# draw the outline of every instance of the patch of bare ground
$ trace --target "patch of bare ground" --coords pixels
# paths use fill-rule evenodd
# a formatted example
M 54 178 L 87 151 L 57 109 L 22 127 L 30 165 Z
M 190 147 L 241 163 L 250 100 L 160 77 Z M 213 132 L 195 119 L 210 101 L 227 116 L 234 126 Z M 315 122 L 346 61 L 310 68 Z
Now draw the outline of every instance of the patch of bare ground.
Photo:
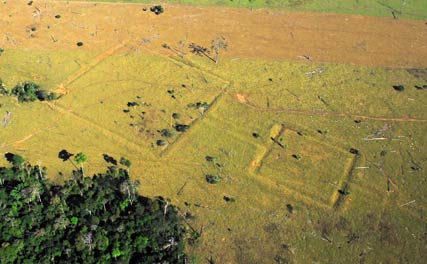
M 229 46 L 224 56 L 231 58 L 259 58 L 281 60 L 341 63 L 375 66 L 414 68 L 425 68 L 427 59 L 427 51 L 425 43 L 427 31 L 424 21 L 370 17 L 355 15 L 326 14 L 303 12 L 289 12 L 281 10 L 257 10 L 230 8 L 165 5 L 165 13 L 159 16 L 143 11 L 144 4 L 98 3 L 50 1 L 36 1 L 29 7 L 25 1 L 6 1 L 1 5 L 0 14 L 0 44 L 3 48 L 34 49 L 60 49 L 105 50 L 126 40 L 132 40 L 126 45 L 127 51 L 144 52 L 165 55 L 176 55 L 168 49 L 163 48 L 162 44 L 187 46 L 191 43 L 208 46 L 213 38 L 220 35 L 228 40 Z

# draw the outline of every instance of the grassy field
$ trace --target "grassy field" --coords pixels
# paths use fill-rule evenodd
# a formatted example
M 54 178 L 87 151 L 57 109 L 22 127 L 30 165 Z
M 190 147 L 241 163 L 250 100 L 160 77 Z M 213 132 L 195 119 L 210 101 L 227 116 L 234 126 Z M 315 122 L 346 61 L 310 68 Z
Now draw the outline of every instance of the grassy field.
M 423 0 L 384 0 L 380 1 L 366 0 L 341 0 L 339 1 L 327 0 L 243 0 L 166 0 L 159 3 L 181 4 L 209 6 L 244 7 L 245 8 L 279 8 L 298 11 L 307 11 L 331 13 L 354 14 L 372 16 L 393 17 L 392 11 L 399 18 L 418 19 L 422 20 L 427 19 L 427 3 Z M 116 2 L 139 3 L 148 3 L 157 4 L 159 1 L 141 0 L 98 0 L 95 2 Z
M 107 166 L 102 153 L 117 158 L 124 156 L 132 161 L 131 176 L 141 182 L 140 191 L 143 196 L 164 196 L 179 207 L 189 226 L 200 233 L 200 239 L 187 248 L 195 263 L 293 263 L 424 263 L 427 257 L 426 178 L 427 165 L 425 133 L 427 126 L 427 78 L 424 21 L 390 19 L 393 8 L 397 17 L 425 19 L 427 7 L 422 1 L 320 1 L 165 1 L 171 3 L 244 7 L 260 7 L 383 16 L 388 18 L 337 15 L 212 7 L 167 6 L 164 14 L 157 16 L 135 5 L 99 4 L 34 1 L 32 6 L 19 2 L 5 2 L 1 10 L 5 32 L 0 41 L 0 77 L 9 89 L 23 81 L 33 81 L 50 91 L 62 95 L 57 101 L 21 103 L 15 98 L 0 95 L 0 121 L 11 112 L 9 123 L 0 127 L 0 153 L 12 152 L 25 157 L 32 163 L 48 167 L 51 178 L 59 182 L 69 178 L 72 164 L 58 159 L 58 151 L 65 149 L 72 153 L 85 152 L 89 158 L 84 167 L 87 174 L 102 172 Z M 212 39 L 219 36 L 226 38 L 230 47 L 222 51 L 218 65 L 206 56 L 195 56 L 189 47 L 192 42 L 209 48 Z M 217 184 L 208 183 L 211 176 L 221 177 Z M 0 167 L 7 162 L 0 158 Z
M 426 190 L 425 170 L 427 166 L 425 132 L 427 125 L 426 91 L 416 89 L 413 85 L 426 85 L 427 80 L 415 77 L 406 70 L 330 64 L 301 63 L 250 59 L 224 59 L 218 65 L 203 57 L 188 56 L 184 58 L 147 55 L 134 52 L 113 55 L 95 64 L 96 54 L 78 51 L 61 52 L 7 49 L 0 57 L 0 76 L 10 88 L 20 81 L 29 80 L 40 83 L 44 88 L 65 94 L 58 101 L 20 104 L 13 98 L 0 97 L 1 112 L 12 111 L 12 119 L 8 126 L 1 128 L 1 152 L 13 152 L 26 157 L 33 163 L 55 168 L 50 174 L 60 181 L 70 176 L 58 172 L 70 170 L 71 166 L 56 157 L 61 148 L 76 153 L 83 150 L 88 156 L 87 173 L 97 173 L 107 166 L 102 157 L 103 152 L 115 157 L 125 156 L 132 160 L 131 174 L 141 182 L 141 193 L 148 196 L 161 195 L 169 198 L 180 207 L 182 213 L 190 213 L 189 224 L 202 233 L 200 242 L 189 248 L 196 263 L 204 263 L 210 258 L 219 263 L 375 263 L 423 263 L 426 257 Z M 219 175 L 223 180 L 216 185 L 207 183 L 205 175 Z M 189 125 L 187 132 L 179 132 L 174 129 L 176 123 Z M 405 85 L 405 90 L 400 92 L 393 89 L 392 85 Z M 208 104 L 207 108 L 194 106 L 199 102 Z M 164 146 L 157 146 L 158 139 L 168 143 Z M 167 128 L 172 135 L 161 134 Z

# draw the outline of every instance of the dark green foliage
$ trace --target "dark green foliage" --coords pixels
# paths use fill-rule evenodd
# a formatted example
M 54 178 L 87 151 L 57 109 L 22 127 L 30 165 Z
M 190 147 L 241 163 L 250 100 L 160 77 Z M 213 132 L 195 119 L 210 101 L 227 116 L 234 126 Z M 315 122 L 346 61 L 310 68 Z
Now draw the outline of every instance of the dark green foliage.
M 5 156 L 6 160 L 12 164 L 14 166 L 18 167 L 22 166 L 25 162 L 25 159 L 21 156 L 16 154 L 10 153 L 6 153 Z
M 20 103 L 21 102 L 31 102 L 37 100 L 37 96 L 36 94 L 40 89 L 39 85 L 36 84 L 31 82 L 25 82 L 17 85 L 11 90 L 11 94 L 17 96 Z
M 357 155 L 361 154 L 360 153 L 359 150 L 358 150 L 354 148 L 350 148 L 349 152 L 352 154 Z
M 49 93 L 45 90 L 38 90 L 36 93 L 37 99 L 41 101 L 46 101 L 48 99 Z
M 157 146 L 166 146 L 168 143 L 164 140 L 157 140 L 156 143 Z
M 223 178 L 217 175 L 206 175 L 205 177 L 207 182 L 210 184 L 219 184 L 217 183 L 221 182 L 222 179 Z
M 89 177 L 84 177 L 81 171 L 73 171 L 74 176 L 62 186 L 54 184 L 45 179 L 46 170 L 37 166 L 32 166 L 20 156 L 9 153 L 8 157 L 12 162 L 13 166 L 9 168 L 0 168 L 0 244 L 0 263 L 184 263 L 184 231 L 181 218 L 176 209 L 161 197 L 151 199 L 137 195 L 137 183 L 130 180 L 128 171 L 114 166 L 110 167 L 107 172 Z
M 81 153 L 76 154 L 74 158 L 74 160 L 78 165 L 82 164 L 87 160 L 87 156 L 84 153 L 80 152 Z
M 292 214 L 294 210 L 294 208 L 291 204 L 287 204 L 286 207 L 288 212 Z
M 317 130 L 318 133 L 324 135 L 328 134 L 329 132 L 329 130 L 328 129 L 324 130 L 319 130 L 321 129 Z
M 173 119 L 177 119 L 181 118 L 181 115 L 178 113 L 173 113 L 172 116 Z
M 168 129 L 163 129 L 160 131 L 160 135 L 164 137 L 171 138 L 169 137 L 173 137 L 173 133 Z
M 47 101 L 51 101 L 56 100 L 60 97 L 55 93 L 49 93 L 47 97 Z
M 206 102 L 198 102 L 194 103 L 191 103 L 187 105 L 188 108 L 192 108 L 199 109 L 207 110 L 209 108 L 209 104 Z
M 302 159 L 302 155 L 300 154 L 293 154 L 292 157 L 297 160 L 298 160 Z
M 225 201 L 229 203 L 234 203 L 236 201 L 235 198 L 226 196 L 223 197 L 224 201 Z
M 157 5 L 152 7 L 151 6 L 150 11 L 156 14 L 157 15 L 159 15 L 164 12 L 164 8 L 161 5 Z
M 214 162 L 218 159 L 216 157 L 210 156 L 209 155 L 205 157 L 206 161 L 210 162 Z
M 1 55 L 4 51 L 4 49 L 2 48 L 0 48 L 0 57 Z
M 34 83 L 30 82 L 24 82 L 17 85 L 9 92 L 7 90 L 3 89 L 4 91 L 3 95 L 4 94 L 12 95 L 17 97 L 19 102 L 32 102 L 37 100 L 42 101 L 48 100 L 49 101 L 58 99 L 58 96 L 54 93 L 50 93 L 45 90 L 41 89 L 40 90 L 40 86 Z
M 344 188 L 343 189 L 339 189 L 338 192 L 340 195 L 345 195 L 343 196 L 350 195 L 350 191 L 349 191 Z
M 176 124 L 175 127 L 176 131 L 181 132 L 185 132 L 189 129 L 189 125 L 181 124 Z
M 405 87 L 402 85 L 393 85 L 393 89 L 400 92 L 404 91 Z
M 129 107 L 136 107 L 140 105 L 138 102 L 128 102 L 127 105 Z
M 120 164 L 129 168 L 130 168 L 131 164 L 131 162 L 127 159 L 123 157 L 121 157 L 120 162 Z

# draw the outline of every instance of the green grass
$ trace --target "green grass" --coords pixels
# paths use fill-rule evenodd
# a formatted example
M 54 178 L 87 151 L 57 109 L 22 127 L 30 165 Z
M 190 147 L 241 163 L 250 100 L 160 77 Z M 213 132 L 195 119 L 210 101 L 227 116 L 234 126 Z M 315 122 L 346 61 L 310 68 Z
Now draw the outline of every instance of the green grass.
M 330 13 L 355 14 L 371 16 L 392 17 L 392 12 L 395 12 L 395 15 L 400 18 L 417 19 L 422 20 L 427 18 L 427 2 L 423 0 L 342 0 L 338 1 L 330 0 L 196 0 L 166 0 L 159 3 L 184 4 L 207 6 L 220 6 L 233 7 L 256 8 L 276 8 L 299 11 L 308 11 Z M 158 3 L 160 1 L 138 0 L 97 0 L 97 2 L 118 2 L 141 3 Z
M 140 191 L 149 196 L 162 195 L 196 217 L 187 221 L 197 230 L 203 230 L 201 241 L 190 249 L 201 260 L 212 257 L 218 263 L 274 263 L 285 259 L 299 263 L 356 263 L 362 261 L 369 263 L 422 263 L 427 256 L 425 250 L 426 181 L 424 175 L 427 167 L 425 131 L 427 126 L 426 90 L 416 90 L 413 85 L 425 85 L 427 80 L 418 79 L 402 69 L 395 70 L 347 65 L 302 63 L 244 59 L 222 60 L 218 65 L 202 57 L 172 58 L 129 53 L 110 56 L 67 86 L 69 94 L 51 103 L 19 104 L 14 98 L 0 97 L 0 112 L 12 111 L 11 123 L 6 127 L 0 127 L 2 152 L 12 152 L 26 157 L 34 164 L 40 163 L 48 167 L 57 167 L 59 171 L 69 171 L 72 166 L 57 159 L 58 152 L 64 148 L 74 153 L 82 151 L 89 156 L 84 168 L 90 174 L 107 166 L 102 157 L 103 152 L 115 157 L 125 156 L 132 161 L 131 173 L 141 182 Z M 94 56 L 78 52 L 65 55 L 55 52 L 5 51 L 0 60 L 0 75 L 9 87 L 19 80 L 39 81 L 49 91 L 78 69 L 74 58 L 80 58 L 80 65 L 89 65 Z M 177 132 L 169 139 L 169 146 L 159 147 L 154 144 L 161 136 L 158 130 L 172 127 L 175 121 L 169 118 L 174 111 L 181 115 L 180 123 L 190 124 L 189 130 L 181 134 Z M 204 114 L 186 105 L 197 101 L 206 102 L 211 106 Z M 220 175 L 222 180 L 217 184 L 208 184 L 204 175 Z M 138 102 L 141 106 L 131 107 L 129 113 L 124 113 L 128 102 Z M 54 171 L 57 181 L 71 176 Z M 322 68 L 323 72 L 312 77 L 305 73 Z M 391 85 L 405 85 L 404 92 L 395 91 Z M 235 203 L 226 203 L 224 196 L 236 198 Z M 39 61 L 37 67 L 28 64 L 29 58 Z M 411 122 L 398 119 L 406 116 L 419 121 Z M 351 147 L 360 151 L 359 156 L 349 153 Z M 338 192 L 342 188 L 348 193 L 342 198 Z M 215 162 L 207 161 L 206 156 L 215 157 Z M 294 153 L 302 156 L 299 160 L 293 158 Z M 167 90 L 174 90 L 175 100 Z M 272 141 L 273 136 L 283 147 Z M 368 140 L 373 137 L 385 139 Z

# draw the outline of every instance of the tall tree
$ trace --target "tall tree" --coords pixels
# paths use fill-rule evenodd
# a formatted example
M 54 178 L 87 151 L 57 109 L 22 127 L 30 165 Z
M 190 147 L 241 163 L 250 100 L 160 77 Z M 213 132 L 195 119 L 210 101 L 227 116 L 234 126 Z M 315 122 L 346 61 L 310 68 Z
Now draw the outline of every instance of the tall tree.
M 80 166 L 81 171 L 84 177 L 84 163 L 87 159 L 87 157 L 84 153 L 80 152 L 81 153 L 76 154 L 74 158 L 74 160 L 76 163 L 76 164 Z

